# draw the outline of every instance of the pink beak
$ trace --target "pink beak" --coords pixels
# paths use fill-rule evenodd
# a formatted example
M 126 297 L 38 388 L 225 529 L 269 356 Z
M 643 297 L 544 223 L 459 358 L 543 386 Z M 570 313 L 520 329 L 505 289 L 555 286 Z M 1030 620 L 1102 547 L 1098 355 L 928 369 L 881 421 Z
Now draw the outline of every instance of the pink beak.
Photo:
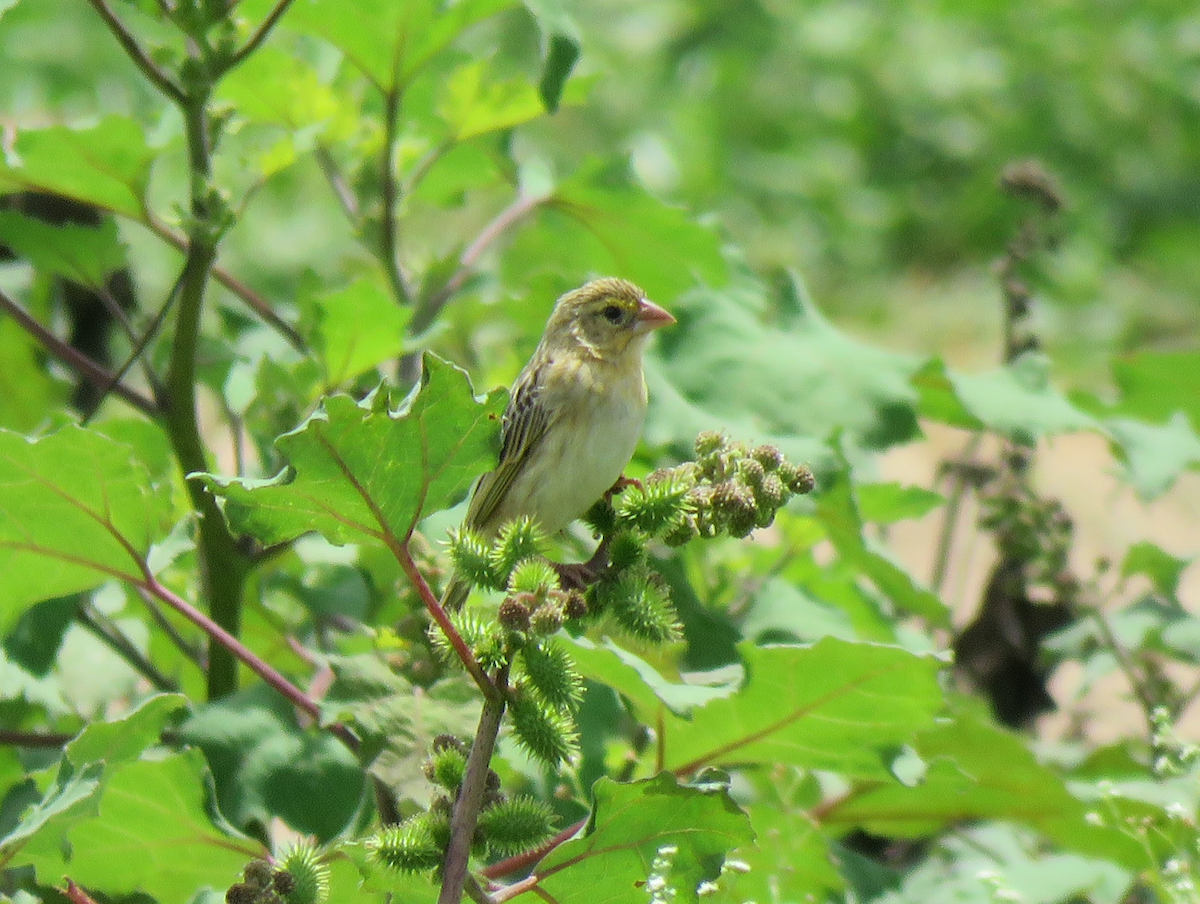
M 647 299 L 642 298 L 635 318 L 641 331 L 650 331 L 677 323 L 676 319 L 666 310 Z

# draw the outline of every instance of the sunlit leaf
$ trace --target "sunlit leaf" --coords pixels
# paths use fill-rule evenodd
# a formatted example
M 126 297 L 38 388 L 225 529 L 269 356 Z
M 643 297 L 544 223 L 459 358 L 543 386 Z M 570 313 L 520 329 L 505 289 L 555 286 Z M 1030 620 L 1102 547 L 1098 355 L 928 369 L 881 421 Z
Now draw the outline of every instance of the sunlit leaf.
M 1124 464 L 1129 481 L 1144 499 L 1151 500 L 1168 491 L 1182 472 L 1200 467 L 1200 440 L 1184 412 L 1177 410 L 1163 426 L 1125 418 L 1110 419 L 1107 423 L 1114 451 Z
M 304 305 L 313 341 L 324 364 L 328 386 L 337 386 L 386 361 L 397 359 L 401 353 L 405 326 L 410 318 L 411 310 L 400 308 L 382 288 L 367 280 L 360 280 L 343 289 L 306 299 Z
M 109 116 L 93 127 L 77 129 L 63 126 L 19 130 L 11 146 L 6 145 L 0 159 L 0 191 L 31 189 L 56 193 L 139 220 L 144 217 L 143 200 L 155 152 L 147 146 L 141 126 L 131 120 Z
M 581 53 L 579 28 L 567 11 L 567 5 L 561 0 L 524 0 L 524 5 L 530 10 L 538 24 L 541 35 L 543 67 L 539 88 L 539 94 L 546 109 L 552 112 L 557 110 L 566 83 Z
M 1193 424 L 1200 424 L 1200 351 L 1173 351 L 1169 352 L 1147 351 L 1113 361 L 1113 377 L 1122 395 L 1117 407 L 1120 413 L 1157 423 L 1166 421 L 1179 410 L 1185 412 Z
M 168 533 L 174 514 L 169 486 L 158 483 L 129 447 L 83 428 L 70 426 L 34 442 L 12 432 L 0 431 L 0 568 L 6 577 L 0 584 L 0 621 L 8 623 L 25 604 L 88 589 L 111 579 L 143 580 L 142 563 L 152 544 Z
M 503 391 L 494 391 L 481 401 L 475 398 L 465 372 L 427 354 L 421 383 L 396 411 L 377 409 L 375 404 L 387 400 L 385 391 L 361 404 L 344 395 L 331 396 L 304 424 L 279 439 L 277 446 L 291 466 L 272 480 L 258 481 L 202 475 L 207 487 L 224 500 L 225 514 L 234 529 L 273 545 L 315 530 L 337 544 L 356 541 L 405 540 L 421 517 L 456 503 L 497 453 L 500 418 L 507 398 Z
M 674 889 L 673 900 L 695 903 L 700 883 L 718 878 L 725 853 L 754 839 L 749 820 L 724 788 L 682 786 L 667 773 L 650 779 L 622 785 L 602 777 L 593 788 L 595 804 L 585 834 L 556 848 L 536 868 L 540 888 L 561 903 L 584 902 L 602 904 L 646 904 L 647 890 L 642 886 L 654 875 L 663 887 Z
M 908 741 L 914 732 L 930 726 L 943 701 L 936 674 L 944 664 L 934 656 L 918 656 L 896 647 L 825 638 L 814 645 L 759 648 L 745 642 L 739 646 L 746 668 L 746 682 L 737 693 L 693 710 L 689 721 L 670 719 L 663 725 L 661 743 L 667 767 L 684 773 L 706 766 L 727 766 L 745 762 L 787 763 L 854 776 L 888 777 L 888 751 Z
M 88 227 L 70 224 L 57 226 L 10 211 L 0 211 L 0 241 L 38 269 L 93 288 L 103 288 L 112 273 L 126 264 L 126 253 L 114 221 L 106 218 L 99 227 Z

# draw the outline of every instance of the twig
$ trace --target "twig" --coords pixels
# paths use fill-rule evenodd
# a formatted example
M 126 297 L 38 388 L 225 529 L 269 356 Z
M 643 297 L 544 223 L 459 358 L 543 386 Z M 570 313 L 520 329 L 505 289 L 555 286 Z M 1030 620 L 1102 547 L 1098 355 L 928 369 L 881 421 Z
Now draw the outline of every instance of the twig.
M 493 904 L 501 904 L 534 888 L 541 879 L 536 875 L 532 875 L 513 884 L 499 888 L 491 893 L 490 900 Z
M 229 70 L 240 64 L 260 46 L 291 4 L 292 0 L 279 0 L 245 45 L 236 52 L 230 60 L 224 71 Z
M 446 303 L 462 286 L 470 276 L 479 257 L 497 240 L 521 219 L 549 200 L 547 196 L 520 196 L 487 224 L 460 256 L 457 269 L 442 287 L 428 298 L 415 313 L 410 331 L 414 334 L 419 334 L 432 323 Z
M 359 204 L 357 198 L 340 170 L 329 149 L 322 143 L 317 143 L 314 152 L 315 158 L 322 172 L 335 195 L 346 217 L 353 224 L 358 225 L 360 218 Z
M 299 353 L 307 354 L 308 350 L 306 342 L 298 332 L 272 309 L 265 299 L 218 265 L 213 264 L 211 271 L 213 278 L 243 302 L 263 320 L 282 334 Z M 152 216 L 148 212 L 144 219 L 145 224 L 157 236 L 180 251 L 186 253 L 188 246 L 187 238 L 178 234 Z
M 210 618 L 164 586 L 148 571 L 138 586 L 175 610 L 203 630 L 213 639 L 249 668 L 265 682 L 300 710 L 319 722 L 321 710 L 319 705 L 280 673 L 251 651 L 235 637 Z M 348 727 L 339 723 L 328 725 L 328 730 L 337 737 L 352 751 L 357 751 L 361 741 Z
M 1105 616 L 1098 607 L 1089 606 L 1087 610 L 1097 624 L 1103 640 L 1113 655 L 1129 683 L 1133 694 L 1137 700 L 1146 723 L 1148 735 L 1152 740 L 1155 733 L 1153 714 L 1159 704 L 1154 700 L 1146 689 L 1132 662 L 1114 634 Z
M 153 664 L 117 627 L 101 617 L 90 605 L 85 603 L 79 607 L 76 613 L 76 620 L 115 652 L 150 683 L 157 690 L 163 692 L 175 692 L 179 690 L 178 683 L 164 675 Z
M 496 900 L 484 890 L 473 876 L 467 875 L 464 885 L 464 890 L 470 898 L 478 904 L 496 904 Z
M 497 687 L 486 674 L 459 633 L 454 626 L 413 560 L 407 544 L 389 537 L 386 542 L 424 603 L 431 616 L 445 635 L 462 663 L 484 695 L 486 700 L 492 701 L 499 698 L 500 694 Z
M 135 38 L 104 0 L 87 0 L 101 17 L 128 55 L 152 84 L 177 104 L 184 104 L 185 96 L 181 88 L 174 83 L 163 70 L 158 67 L 139 44 Z
M 551 850 L 571 839 L 586 826 L 588 819 L 585 818 L 562 830 L 547 842 L 533 849 L 497 862 L 483 869 L 481 873 L 485 878 L 494 879 L 528 869 L 537 863 Z
M 6 310 L 23 329 L 41 343 L 48 352 L 98 387 L 110 386 L 113 393 L 151 418 L 161 417 L 161 410 L 156 402 L 116 380 L 111 372 L 55 335 L 34 318 L 18 303 L 0 289 L 0 307 Z
M 952 485 L 947 501 L 935 549 L 935 555 L 931 579 L 931 588 L 935 594 L 940 596 L 948 570 L 949 560 L 962 503 L 967 487 L 967 481 L 962 474 L 955 470 L 950 470 Z M 973 459 L 982 441 L 981 435 L 977 433 L 973 435 L 960 455 L 959 460 Z
M 394 85 L 385 92 L 384 137 L 381 159 L 381 186 L 382 204 L 379 254 L 397 303 L 406 305 L 412 300 L 399 265 L 398 235 L 396 225 L 396 210 L 399 194 L 394 162 L 395 145 L 397 138 L 402 90 L 399 86 Z
M 72 739 L 74 735 L 62 733 L 47 733 L 27 732 L 12 730 L 0 730 L 0 745 L 30 748 L 45 749 L 61 748 Z
M 467 761 L 466 769 L 451 821 L 451 834 L 443 864 L 443 878 L 437 904 L 459 904 L 467 877 L 472 841 L 486 786 L 488 772 L 505 707 L 503 690 L 507 682 L 506 668 L 497 673 L 495 685 L 500 691 L 485 700 L 478 727 Z
M 137 591 L 150 613 L 154 621 L 167 637 L 181 652 L 185 657 L 203 671 L 207 669 L 207 658 L 203 650 L 198 648 L 181 635 L 161 610 L 156 599 L 142 588 L 138 586 Z

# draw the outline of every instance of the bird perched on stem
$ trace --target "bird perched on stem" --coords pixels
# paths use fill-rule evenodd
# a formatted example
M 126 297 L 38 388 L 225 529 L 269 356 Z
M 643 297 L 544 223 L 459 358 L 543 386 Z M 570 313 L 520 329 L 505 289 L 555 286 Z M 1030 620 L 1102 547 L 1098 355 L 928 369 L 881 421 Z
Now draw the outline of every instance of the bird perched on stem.
M 514 383 L 502 423 L 500 460 L 496 469 L 483 476 L 474 489 L 464 525 L 486 539 L 493 538 L 503 524 L 522 515 L 534 518 L 546 533 L 556 533 L 581 516 L 619 480 L 634 451 L 643 426 L 648 398 L 641 359 L 651 332 L 676 321 L 667 311 L 647 299 L 641 289 L 626 280 L 602 277 L 560 297 L 535 352 Z M 452 578 L 441 602 L 449 609 L 459 609 L 470 591 L 465 582 Z

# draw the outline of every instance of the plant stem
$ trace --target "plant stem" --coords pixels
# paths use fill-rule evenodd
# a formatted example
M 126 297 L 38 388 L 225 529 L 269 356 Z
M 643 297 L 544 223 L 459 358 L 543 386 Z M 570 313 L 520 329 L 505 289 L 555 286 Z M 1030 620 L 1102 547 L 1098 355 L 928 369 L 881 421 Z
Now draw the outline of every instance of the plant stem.
M 453 625 L 444 609 L 421 574 L 411 556 L 407 543 L 388 538 L 388 545 L 428 610 L 431 616 L 446 636 L 464 666 L 488 701 L 498 698 L 500 694 L 497 687 L 486 674 L 459 633 Z
M 113 393 L 152 419 L 158 419 L 162 414 L 156 402 L 132 389 L 121 382 L 111 372 L 58 337 L 40 323 L 17 302 L 0 289 L 0 306 L 8 312 L 23 330 L 33 337 L 52 355 L 63 362 L 98 387 L 110 387 Z
M 505 708 L 503 689 L 507 682 L 506 670 L 501 670 L 496 677 L 495 685 L 501 692 L 485 699 L 474 741 L 469 755 L 463 780 L 455 806 L 451 824 L 451 834 L 443 866 L 443 881 L 437 904 L 460 904 L 468 872 L 471 844 L 486 787 L 486 780 Z
M 167 604 L 204 631 L 224 649 L 228 651 L 301 711 L 319 722 L 320 716 L 320 706 L 280 673 L 251 651 L 235 637 L 210 618 L 160 583 L 148 570 L 138 587 Z M 336 723 L 328 726 L 328 730 L 342 741 L 352 751 L 357 751 L 360 744 L 358 737 L 346 726 Z
M 45 733 L 27 732 L 12 730 L 0 730 L 0 746 L 11 746 L 28 748 L 47 749 L 61 748 L 72 739 L 74 735 L 63 733 Z
M 399 198 L 399 191 L 393 159 L 398 130 L 402 88 L 394 85 L 385 92 L 384 129 L 384 139 L 381 160 L 382 208 L 379 254 L 397 303 L 407 305 L 412 301 L 400 267 L 398 253 L 398 235 L 396 225 L 396 209 Z
M 112 650 L 141 675 L 159 692 L 175 692 L 179 690 L 178 683 L 164 675 L 153 664 L 116 626 L 99 615 L 90 605 L 85 603 L 79 607 L 76 613 L 76 620 Z
M 292 0 L 279 0 L 245 45 L 236 52 L 226 67 L 225 72 L 235 67 L 256 51 L 291 4 Z
M 100 16 L 131 59 L 138 67 L 149 81 L 165 95 L 177 104 L 182 104 L 185 99 L 182 89 L 171 80 L 165 72 L 156 65 L 130 32 L 104 0 L 88 0 L 92 6 Z

